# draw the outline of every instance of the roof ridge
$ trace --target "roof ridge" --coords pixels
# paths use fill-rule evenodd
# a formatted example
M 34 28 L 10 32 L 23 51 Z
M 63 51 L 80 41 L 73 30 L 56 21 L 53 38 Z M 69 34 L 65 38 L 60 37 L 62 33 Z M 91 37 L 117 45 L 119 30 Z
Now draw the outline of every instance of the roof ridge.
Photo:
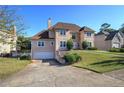
M 64 22 L 57 22 L 56 24 L 60 23 L 67 24 L 75 25 L 80 27 L 80 26 L 74 23 Z

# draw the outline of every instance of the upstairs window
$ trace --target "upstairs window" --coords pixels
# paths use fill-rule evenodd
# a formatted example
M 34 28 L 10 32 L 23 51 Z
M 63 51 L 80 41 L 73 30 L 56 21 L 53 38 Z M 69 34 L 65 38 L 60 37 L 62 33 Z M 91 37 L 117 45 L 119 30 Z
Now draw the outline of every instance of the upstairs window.
M 60 31 L 60 35 L 66 35 L 66 30 L 62 29 L 60 30 L 58 31 Z
M 39 41 L 38 44 L 38 46 L 42 46 L 41 47 L 45 46 L 45 45 L 44 41 Z
M 76 39 L 76 33 L 72 33 L 72 39 Z
M 66 42 L 64 41 L 60 41 L 60 47 L 65 48 L 66 46 Z
M 90 32 L 85 32 L 85 34 L 89 37 L 91 37 L 92 33 Z

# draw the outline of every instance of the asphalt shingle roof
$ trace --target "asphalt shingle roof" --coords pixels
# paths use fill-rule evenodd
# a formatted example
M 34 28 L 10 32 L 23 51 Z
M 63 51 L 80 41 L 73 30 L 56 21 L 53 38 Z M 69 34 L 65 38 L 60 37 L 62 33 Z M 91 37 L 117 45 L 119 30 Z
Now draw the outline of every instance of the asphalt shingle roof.
M 49 32 L 47 31 L 51 30 L 60 29 L 65 29 L 69 30 L 73 32 L 74 31 L 75 32 L 82 31 L 80 30 L 86 31 L 95 32 L 95 31 L 85 26 L 81 28 L 81 27 L 75 24 L 69 23 L 59 22 L 57 23 L 46 30 L 40 32 L 32 37 L 32 39 L 52 39 L 50 38 L 49 37 Z
M 59 22 L 57 23 L 51 27 L 50 26 L 49 30 L 56 29 L 65 29 L 73 31 L 78 31 L 82 28 L 81 27 L 75 24 L 69 23 Z
M 105 40 L 112 40 L 114 37 L 119 31 L 111 31 L 113 32 L 109 32 L 109 34 L 106 38 Z

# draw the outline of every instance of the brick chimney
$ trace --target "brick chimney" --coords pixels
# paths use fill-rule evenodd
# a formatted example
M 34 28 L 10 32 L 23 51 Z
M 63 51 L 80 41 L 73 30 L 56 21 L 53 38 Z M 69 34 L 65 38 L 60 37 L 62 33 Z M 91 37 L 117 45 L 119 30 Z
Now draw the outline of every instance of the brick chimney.
M 16 26 L 13 26 L 13 33 L 16 37 Z
M 51 18 L 49 18 L 48 21 L 48 28 L 52 27 L 51 26 Z

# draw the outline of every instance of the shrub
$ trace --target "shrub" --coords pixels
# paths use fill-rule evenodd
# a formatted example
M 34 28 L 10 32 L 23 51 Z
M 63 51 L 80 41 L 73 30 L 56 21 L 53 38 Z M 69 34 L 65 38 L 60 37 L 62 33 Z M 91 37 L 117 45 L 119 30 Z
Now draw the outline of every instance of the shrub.
M 88 42 L 87 41 L 83 41 L 82 43 L 82 47 L 83 49 L 87 49 L 88 47 Z
M 20 60 L 30 60 L 31 59 L 30 55 L 22 55 L 21 57 L 20 55 Z
M 65 54 L 64 57 L 64 58 L 66 61 L 67 62 L 70 64 L 72 64 L 79 61 L 80 59 L 81 61 L 81 58 L 78 54 L 74 53 L 67 53 L 69 54 Z
M 124 52 L 124 48 L 120 48 L 120 52 Z
M 97 50 L 97 48 L 95 47 L 89 47 L 88 50 Z
M 81 56 L 76 53 L 74 53 L 75 59 L 76 57 L 76 62 L 81 60 Z
M 70 50 L 73 48 L 73 43 L 71 39 L 67 41 L 67 49 Z
M 112 48 L 108 51 L 113 52 L 120 52 L 120 49 L 118 48 Z

